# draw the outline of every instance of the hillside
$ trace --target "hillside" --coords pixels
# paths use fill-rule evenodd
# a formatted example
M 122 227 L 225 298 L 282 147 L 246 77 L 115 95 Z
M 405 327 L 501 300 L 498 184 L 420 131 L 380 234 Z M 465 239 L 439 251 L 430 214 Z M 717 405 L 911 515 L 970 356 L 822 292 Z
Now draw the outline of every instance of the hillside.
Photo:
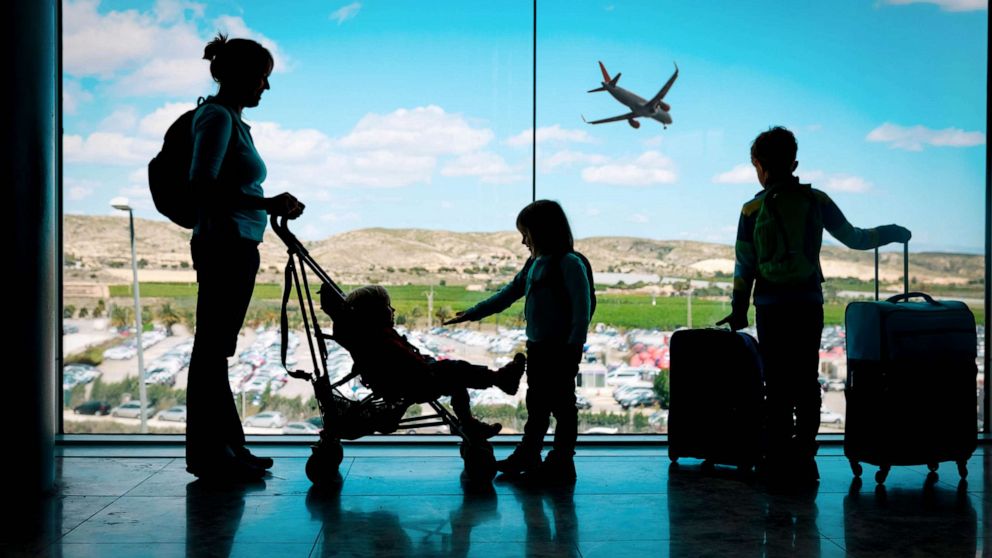
M 527 255 L 517 232 L 463 233 L 436 230 L 371 228 L 346 232 L 305 245 L 313 257 L 336 280 L 343 283 L 384 282 L 393 284 L 434 282 L 442 279 L 451 284 L 476 284 L 507 279 L 523 262 Z M 593 237 L 577 240 L 577 248 L 590 259 L 596 272 L 652 273 L 665 276 L 711 277 L 716 273 L 733 272 L 733 246 L 693 241 L 670 241 L 628 237 Z M 130 282 L 130 250 L 127 217 L 66 215 L 64 219 L 65 281 L 124 283 Z M 142 263 L 142 281 L 195 281 L 188 250 L 190 232 L 167 222 L 140 219 L 136 220 L 137 254 Z M 910 274 L 919 280 L 931 283 L 964 283 L 983 279 L 984 258 L 978 254 L 912 253 Z M 827 277 L 852 277 L 867 280 L 873 277 L 872 253 L 825 246 L 821 257 Z M 268 230 L 261 248 L 262 280 L 279 282 L 287 251 L 275 234 Z M 888 252 L 882 254 L 882 278 L 891 282 L 902 275 L 902 255 Z

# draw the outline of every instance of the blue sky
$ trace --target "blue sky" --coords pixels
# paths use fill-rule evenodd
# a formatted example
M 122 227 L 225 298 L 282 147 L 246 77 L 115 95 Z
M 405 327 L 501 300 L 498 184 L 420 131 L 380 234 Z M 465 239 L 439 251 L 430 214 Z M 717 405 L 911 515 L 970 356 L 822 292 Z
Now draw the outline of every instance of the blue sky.
M 987 0 L 880 0 L 821 2 L 729 2 L 573 2 L 541 0 L 538 17 L 538 195 L 563 202 L 578 237 L 609 235 L 732 242 L 739 206 L 760 189 L 747 165 L 750 140 L 769 125 L 786 125 L 799 137 L 799 176 L 829 193 L 856 226 L 902 223 L 914 230 L 914 249 L 983 251 L 987 41 Z M 216 30 L 257 39 L 274 51 L 278 66 L 260 106 L 244 113 L 269 171 L 266 192 L 292 191 L 308 204 L 297 228 L 303 237 L 316 238 L 366 226 L 417 227 L 469 231 L 509 230 L 531 194 L 531 74 L 532 6 L 530 2 L 292 2 L 289 7 L 276 2 L 64 2 L 65 205 L 67 213 L 108 214 L 111 197 L 129 196 L 141 217 L 157 218 L 145 186 L 145 163 L 159 150 L 165 127 L 200 96 L 215 91 L 201 48 Z M 623 122 L 590 127 L 581 121 L 627 112 L 606 93 L 586 94 L 600 82 L 599 59 L 623 86 L 649 99 L 679 65 L 680 75 L 667 97 L 675 123 L 666 130 L 648 120 L 636 131 Z

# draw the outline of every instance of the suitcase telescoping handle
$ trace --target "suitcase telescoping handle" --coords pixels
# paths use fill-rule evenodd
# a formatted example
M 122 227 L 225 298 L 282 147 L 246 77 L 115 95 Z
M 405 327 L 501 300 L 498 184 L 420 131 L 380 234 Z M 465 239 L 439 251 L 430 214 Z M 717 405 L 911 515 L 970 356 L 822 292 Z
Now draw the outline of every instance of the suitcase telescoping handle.
M 909 289 L 908 258 L 908 241 L 904 243 L 903 252 L 903 264 L 904 272 L 903 276 L 904 292 L 900 295 L 896 295 L 888 300 L 892 302 L 903 299 L 908 299 L 912 297 L 924 297 L 929 303 L 934 303 L 932 298 L 922 293 L 910 293 Z M 874 250 L 875 270 L 875 300 L 879 301 L 879 248 L 876 246 Z

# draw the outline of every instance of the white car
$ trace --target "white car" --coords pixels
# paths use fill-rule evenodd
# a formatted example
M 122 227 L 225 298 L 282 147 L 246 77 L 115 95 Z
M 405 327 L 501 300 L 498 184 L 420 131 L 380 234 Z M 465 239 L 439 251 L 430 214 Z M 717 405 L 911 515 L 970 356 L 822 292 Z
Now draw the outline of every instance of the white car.
M 283 415 L 279 412 L 264 412 L 248 417 L 244 422 L 244 426 L 251 427 L 274 428 L 281 428 L 286 425 L 287 421 Z
M 844 418 L 839 414 L 835 412 L 825 408 L 821 408 L 820 413 L 820 420 L 821 424 L 828 424 L 836 426 L 843 424 Z
M 290 422 L 285 425 L 282 430 L 282 434 L 297 435 L 318 435 L 322 429 L 309 422 Z
M 159 412 L 156 418 L 163 421 L 169 421 L 186 422 L 187 412 L 185 405 L 178 405 Z
M 140 418 L 141 406 L 139 401 L 128 401 L 130 402 L 123 403 L 112 411 L 111 415 L 115 417 L 130 418 Z M 150 416 L 154 410 L 154 406 L 150 403 L 145 408 L 144 413 L 146 418 Z

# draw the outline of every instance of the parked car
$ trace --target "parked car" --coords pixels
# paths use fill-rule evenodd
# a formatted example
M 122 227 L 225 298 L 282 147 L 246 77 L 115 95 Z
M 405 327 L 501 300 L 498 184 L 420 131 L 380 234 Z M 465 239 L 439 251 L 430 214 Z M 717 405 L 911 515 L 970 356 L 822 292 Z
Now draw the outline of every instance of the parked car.
M 840 426 L 843 422 L 843 417 L 839 414 L 835 412 L 825 408 L 821 408 L 820 413 L 820 420 L 821 424 L 830 424 L 836 426 Z
M 289 422 L 282 429 L 282 434 L 301 435 L 315 435 L 320 433 L 322 429 L 309 422 Z
M 184 405 L 178 405 L 159 412 L 156 417 L 158 420 L 169 421 L 186 422 L 187 416 L 187 407 Z
M 140 418 L 141 410 L 141 406 L 139 401 L 128 401 L 130 402 L 123 403 L 111 412 L 112 416 L 124 418 Z M 150 417 L 154 410 L 154 406 L 152 403 L 148 403 L 144 410 L 145 417 Z
M 621 407 L 625 410 L 632 407 L 638 407 L 651 406 L 657 404 L 659 400 L 658 396 L 652 391 L 644 391 L 642 392 L 638 392 L 627 398 L 620 401 Z
M 576 406 L 578 409 L 585 410 L 591 409 L 592 405 L 590 401 L 585 397 L 579 394 L 576 394 Z
M 73 411 L 77 414 L 88 415 L 106 415 L 110 413 L 111 409 L 110 404 L 104 401 L 90 400 L 76 406 Z
M 244 426 L 251 427 L 274 428 L 281 428 L 286 425 L 287 421 L 285 417 L 279 412 L 263 412 L 246 418 L 244 422 Z

